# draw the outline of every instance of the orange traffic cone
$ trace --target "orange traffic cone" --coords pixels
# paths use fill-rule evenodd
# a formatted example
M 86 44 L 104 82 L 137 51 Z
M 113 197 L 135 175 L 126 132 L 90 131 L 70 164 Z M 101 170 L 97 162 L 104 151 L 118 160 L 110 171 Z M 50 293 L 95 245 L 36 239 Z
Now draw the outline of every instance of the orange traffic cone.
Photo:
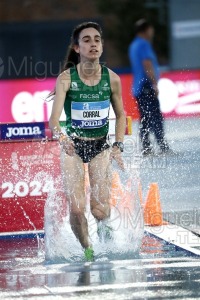
M 167 222 L 163 221 L 163 218 L 161 206 L 159 192 L 158 184 L 156 183 L 151 183 L 147 196 L 147 198 L 144 209 L 144 221 L 145 225 L 154 226 L 159 226 L 168 224 Z
M 143 203 L 142 190 L 142 185 L 140 181 L 139 180 L 138 187 L 138 194 L 141 206 L 143 207 Z
M 113 206 L 116 206 L 120 199 L 122 199 L 123 195 L 123 194 L 120 178 L 118 173 L 117 172 L 113 172 L 112 181 L 111 195 L 110 202 Z
M 127 116 L 126 119 L 126 128 L 125 135 L 132 135 L 132 117 L 131 116 Z

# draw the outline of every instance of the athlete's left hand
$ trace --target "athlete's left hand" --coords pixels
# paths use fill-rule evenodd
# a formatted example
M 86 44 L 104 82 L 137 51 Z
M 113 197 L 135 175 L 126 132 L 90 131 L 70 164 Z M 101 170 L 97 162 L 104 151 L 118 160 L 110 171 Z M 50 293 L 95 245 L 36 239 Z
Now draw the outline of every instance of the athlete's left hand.
M 113 158 L 117 163 L 120 168 L 124 171 L 125 169 L 124 163 L 121 153 L 120 149 L 118 147 L 114 146 L 112 149 L 110 156 L 111 161 Z

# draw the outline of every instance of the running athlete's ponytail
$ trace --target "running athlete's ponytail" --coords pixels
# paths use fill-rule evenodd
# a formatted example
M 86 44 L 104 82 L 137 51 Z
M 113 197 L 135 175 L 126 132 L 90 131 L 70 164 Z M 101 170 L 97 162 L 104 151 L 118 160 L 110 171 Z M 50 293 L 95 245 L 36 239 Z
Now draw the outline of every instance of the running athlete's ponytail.
M 71 40 L 70 44 L 68 48 L 67 53 L 62 66 L 60 72 L 61 73 L 69 68 L 73 67 L 79 63 L 79 54 L 74 50 L 74 46 L 79 44 L 79 36 L 82 30 L 83 30 L 87 28 L 93 28 L 97 30 L 102 38 L 102 30 L 99 24 L 95 22 L 84 22 L 75 27 L 72 33 Z M 55 95 L 56 91 L 55 88 L 49 95 L 48 97 Z

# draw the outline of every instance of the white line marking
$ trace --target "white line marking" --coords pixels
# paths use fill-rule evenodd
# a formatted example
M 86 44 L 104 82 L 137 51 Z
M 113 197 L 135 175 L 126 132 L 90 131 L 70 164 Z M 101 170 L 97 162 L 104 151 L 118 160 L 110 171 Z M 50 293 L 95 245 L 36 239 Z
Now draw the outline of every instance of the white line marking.
M 130 288 L 147 287 L 172 287 L 178 284 L 182 283 L 182 281 L 178 280 L 176 281 L 170 281 L 148 282 L 136 282 L 132 283 L 114 284 L 106 284 L 98 286 L 75 286 L 51 287 L 51 293 L 58 295 L 67 293 L 80 292 L 100 291 L 113 290 L 118 290 L 122 289 L 122 290 Z M 18 296 L 25 296 L 32 295 L 30 296 L 37 295 L 42 296 L 49 295 L 49 288 L 47 291 L 47 289 L 43 287 L 38 287 L 40 288 L 31 288 L 23 291 L 17 292 L 5 292 L 4 294 L 4 298 L 6 295 L 11 297 Z
M 2 232 L 1 231 L 0 236 L 9 236 L 20 235 L 24 236 L 22 235 L 40 234 L 44 234 L 44 230 L 34 230 L 32 231 L 23 231 L 7 232 Z
M 145 226 L 145 231 L 146 231 L 152 234 L 157 237 L 161 238 L 169 243 L 189 252 L 196 255 L 200 255 L 200 250 L 199 250 L 194 247 L 200 247 L 200 238 L 196 235 L 194 234 L 190 231 L 182 227 L 176 225 L 170 224 L 169 225 L 157 226 L 155 227 Z

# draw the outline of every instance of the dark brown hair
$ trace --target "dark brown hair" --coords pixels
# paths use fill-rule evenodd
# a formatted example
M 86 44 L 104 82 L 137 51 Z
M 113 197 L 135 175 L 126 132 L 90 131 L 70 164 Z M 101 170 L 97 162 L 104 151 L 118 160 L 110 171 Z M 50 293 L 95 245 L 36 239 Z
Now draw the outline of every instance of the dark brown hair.
M 86 29 L 87 28 L 93 28 L 97 30 L 102 38 L 102 30 L 99 24 L 94 22 L 83 22 L 74 28 L 71 38 L 71 40 L 70 44 L 68 48 L 67 54 L 62 67 L 61 69 L 61 73 L 62 72 L 67 69 L 76 65 L 79 63 L 79 54 L 75 52 L 74 47 L 74 46 L 79 44 L 79 36 L 82 30 Z
M 79 63 L 79 54 L 74 50 L 74 46 L 79 44 L 79 38 L 81 31 L 87 28 L 93 28 L 97 30 L 102 38 L 102 30 L 99 24 L 95 22 L 83 22 L 75 27 L 72 33 L 70 44 L 68 47 L 67 53 L 62 66 L 60 72 L 61 73 L 69 68 L 73 67 Z M 55 95 L 56 91 L 55 87 L 54 90 L 47 96 L 49 97 Z
M 147 20 L 143 18 L 144 19 L 139 19 L 135 24 L 134 28 L 135 30 L 135 34 L 143 33 L 144 32 L 150 27 L 152 27 L 152 24 Z

